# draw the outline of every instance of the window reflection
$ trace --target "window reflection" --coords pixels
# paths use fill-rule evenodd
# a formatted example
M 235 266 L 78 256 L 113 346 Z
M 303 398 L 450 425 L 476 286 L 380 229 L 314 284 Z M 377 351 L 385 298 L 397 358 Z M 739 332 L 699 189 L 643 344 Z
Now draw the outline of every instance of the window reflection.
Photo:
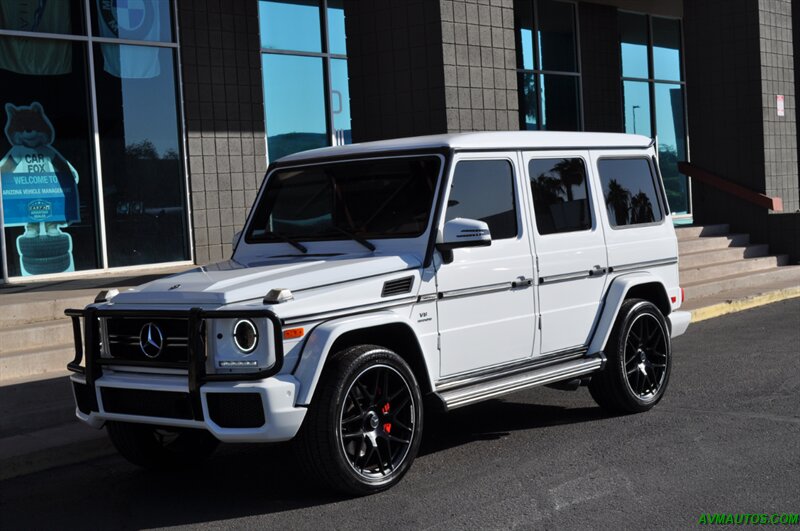
M 155 47 L 101 44 L 94 47 L 98 119 L 103 176 L 108 258 L 111 267 L 187 259 L 186 198 L 179 154 L 179 133 L 173 50 Z
M 345 21 L 344 0 L 328 0 L 327 7 L 329 53 L 346 55 Z
M 656 222 L 662 219 L 660 205 L 650 164 L 647 159 L 638 158 L 634 159 L 602 159 L 597 162 L 610 224 L 615 227 L 636 224 Z
M 536 74 L 530 73 L 518 73 L 520 101 L 520 112 L 523 123 L 523 128 L 527 130 L 538 130 L 538 118 L 536 82 Z
M 86 44 L 78 42 L 0 37 L 0 168 L 8 273 L 10 277 L 69 272 L 100 267 L 98 224 L 95 212 L 96 187 L 90 143 L 91 133 L 87 83 Z
M 275 160 L 289 154 L 328 145 L 322 62 L 322 58 L 290 55 L 263 54 L 263 62 L 265 105 L 269 160 Z
M 343 59 L 332 59 L 330 64 L 331 72 L 331 112 L 333 116 L 333 128 L 334 144 L 339 145 L 348 144 L 352 142 L 351 120 L 350 113 L 350 103 L 348 77 L 347 61 Z
M 101 37 L 126 39 L 142 41 L 154 41 L 169 42 L 173 40 L 173 34 L 171 24 L 171 0 L 92 0 L 92 13 L 93 35 Z M 47 4 L 56 3 L 78 3 L 65 0 L 53 2 L 52 0 Z
M 679 161 L 686 160 L 686 141 L 684 119 L 684 105 L 683 86 L 676 84 L 655 83 L 655 108 L 658 127 L 658 149 L 660 166 L 670 208 L 674 213 L 688 213 L 688 180 L 686 176 L 679 173 L 677 165 Z
M 35 32 L 61 34 L 84 34 L 84 26 L 83 3 L 69 0 L 44 1 L 24 0 L 1 0 L 0 5 L 0 29 L 30 32 Z
M 654 17 L 652 21 L 653 41 L 653 57 L 654 79 L 678 81 L 682 80 L 680 54 L 681 46 L 680 21 Z
M 573 158 L 569 159 L 532 159 L 529 164 L 529 171 L 537 228 L 541 235 L 591 229 L 592 223 L 589 207 L 585 165 L 582 159 Z
M 318 0 L 260 0 L 259 5 L 259 13 L 261 44 L 262 48 L 314 52 L 321 52 L 320 12 Z
M 622 77 L 649 78 L 648 61 L 648 45 L 647 16 L 621 12 L 619 16 L 619 20 L 622 62 Z
M 541 75 L 542 99 L 542 115 L 541 120 L 542 130 L 575 131 L 580 130 L 579 80 L 577 76 L 569 76 L 549 74 Z
M 540 0 L 538 4 L 538 18 L 539 60 L 541 69 L 549 71 L 577 72 L 577 67 L 575 35 L 574 4 L 549 0 Z
M 518 68 L 529 70 L 535 69 L 534 62 L 533 34 L 534 30 L 533 19 L 533 3 L 529 0 L 515 0 L 514 7 L 516 34 L 517 32 L 517 60 Z
M 625 132 L 628 133 L 652 136 L 649 87 L 649 83 L 645 82 L 631 81 L 623 81 L 623 99 L 625 123 Z

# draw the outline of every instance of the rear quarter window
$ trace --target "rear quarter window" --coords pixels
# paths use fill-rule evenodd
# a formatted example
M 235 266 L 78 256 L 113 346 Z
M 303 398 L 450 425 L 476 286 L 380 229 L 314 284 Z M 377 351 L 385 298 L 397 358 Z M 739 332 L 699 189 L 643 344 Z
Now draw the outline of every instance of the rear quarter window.
M 650 162 L 644 158 L 620 158 L 618 159 L 599 159 L 598 164 L 598 169 L 603 191 L 605 204 L 608 214 L 609 221 L 612 227 L 619 227 L 660 222 L 663 217 L 655 180 Z

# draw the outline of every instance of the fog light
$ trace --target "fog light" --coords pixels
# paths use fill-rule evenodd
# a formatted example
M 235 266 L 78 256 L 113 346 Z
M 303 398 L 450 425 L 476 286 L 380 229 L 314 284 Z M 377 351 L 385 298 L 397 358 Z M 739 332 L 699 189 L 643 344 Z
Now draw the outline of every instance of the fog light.
M 250 353 L 256 348 L 258 341 L 258 332 L 256 327 L 253 322 L 247 319 L 242 319 L 237 321 L 233 329 L 233 336 L 236 347 L 242 352 L 246 354 Z

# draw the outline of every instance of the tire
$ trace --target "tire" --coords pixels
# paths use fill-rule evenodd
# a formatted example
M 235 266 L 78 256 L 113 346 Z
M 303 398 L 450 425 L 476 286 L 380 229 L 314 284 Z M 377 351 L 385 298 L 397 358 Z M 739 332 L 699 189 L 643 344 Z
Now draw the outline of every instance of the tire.
M 141 467 L 156 470 L 181 469 L 200 463 L 211 455 L 219 444 L 218 440 L 205 430 L 191 429 L 173 429 L 150 425 L 119 422 L 107 422 L 106 427 L 110 440 L 119 453 L 128 461 Z
M 335 354 L 329 361 L 318 384 L 295 446 L 300 463 L 306 468 L 307 475 L 334 490 L 353 495 L 366 495 L 386 490 L 399 482 L 411 466 L 419 448 L 423 424 L 423 410 L 421 392 L 411 369 L 402 358 L 390 350 L 375 345 L 359 345 Z
M 28 258 L 46 258 L 64 255 L 69 253 L 70 249 L 70 237 L 66 234 L 62 234 L 58 236 L 49 236 L 45 235 L 34 238 L 19 237 L 18 241 L 19 251 L 22 256 Z
M 670 335 L 666 320 L 660 310 L 651 302 L 640 299 L 628 299 L 623 303 L 605 350 L 607 362 L 604 370 L 592 377 L 589 387 L 590 394 L 602 408 L 613 414 L 627 414 L 647 411 L 660 401 L 668 385 L 672 362 Z
M 46 274 L 51 273 L 57 273 L 65 271 L 70 267 L 71 261 L 71 257 L 68 253 L 53 257 L 41 257 L 41 258 L 22 256 L 22 264 L 27 272 L 32 275 Z

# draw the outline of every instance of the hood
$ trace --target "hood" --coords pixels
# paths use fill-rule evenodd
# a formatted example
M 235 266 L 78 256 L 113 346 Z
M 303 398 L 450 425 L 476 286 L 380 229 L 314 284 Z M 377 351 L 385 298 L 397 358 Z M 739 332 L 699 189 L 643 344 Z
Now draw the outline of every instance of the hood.
M 262 298 L 272 289 L 283 288 L 298 291 L 421 267 L 420 259 L 412 255 L 395 255 L 385 256 L 370 254 L 354 256 L 350 254 L 345 256 L 325 257 L 302 256 L 266 258 L 245 264 L 230 260 L 204 266 L 182 273 L 162 278 L 121 293 L 112 300 L 116 304 L 175 304 L 222 305 Z

